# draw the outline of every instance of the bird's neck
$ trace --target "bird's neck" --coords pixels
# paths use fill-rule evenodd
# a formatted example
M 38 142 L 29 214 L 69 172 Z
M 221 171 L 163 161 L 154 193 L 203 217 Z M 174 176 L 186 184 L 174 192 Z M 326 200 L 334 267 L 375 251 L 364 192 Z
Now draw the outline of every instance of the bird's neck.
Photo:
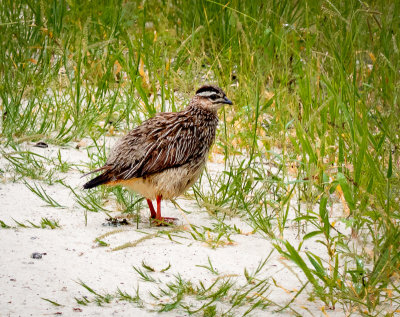
M 193 113 L 193 115 L 201 116 L 207 120 L 211 121 L 215 121 L 217 124 L 219 120 L 217 110 L 218 109 L 205 107 L 204 105 L 197 105 L 193 103 L 190 103 L 186 109 L 185 110 L 185 111 Z

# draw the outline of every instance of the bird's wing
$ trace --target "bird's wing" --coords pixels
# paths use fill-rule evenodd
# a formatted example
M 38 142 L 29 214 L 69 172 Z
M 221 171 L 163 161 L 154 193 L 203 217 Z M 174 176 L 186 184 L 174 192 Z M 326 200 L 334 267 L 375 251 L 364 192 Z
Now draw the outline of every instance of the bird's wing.
M 107 163 L 113 167 L 109 172 L 113 174 L 113 180 L 125 180 L 152 174 L 174 167 L 178 167 L 199 156 L 203 155 L 205 150 L 207 151 L 214 138 L 215 129 L 211 129 L 211 133 L 201 133 L 201 130 L 206 130 L 193 124 L 193 119 L 178 113 L 162 113 L 146 121 L 140 126 L 133 130 L 120 141 L 113 150 Z

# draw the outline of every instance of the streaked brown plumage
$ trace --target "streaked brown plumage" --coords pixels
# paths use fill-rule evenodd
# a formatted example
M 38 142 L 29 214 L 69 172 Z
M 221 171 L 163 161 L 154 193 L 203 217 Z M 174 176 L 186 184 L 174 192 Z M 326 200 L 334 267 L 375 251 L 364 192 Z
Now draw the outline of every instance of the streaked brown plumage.
M 206 85 L 197 90 L 196 94 L 187 107 L 182 111 L 174 113 L 158 113 L 152 118 L 145 121 L 119 140 L 112 150 L 105 165 L 100 169 L 103 173 L 85 184 L 83 188 L 88 189 L 104 184 L 111 185 L 122 185 L 140 194 L 146 198 L 151 212 L 151 217 L 161 221 L 168 218 L 161 217 L 161 198 L 171 199 L 184 193 L 199 177 L 205 165 L 209 150 L 214 140 L 218 121 L 217 110 L 225 104 L 232 104 L 220 87 L 210 85 Z M 157 212 L 155 212 L 151 200 L 157 199 Z

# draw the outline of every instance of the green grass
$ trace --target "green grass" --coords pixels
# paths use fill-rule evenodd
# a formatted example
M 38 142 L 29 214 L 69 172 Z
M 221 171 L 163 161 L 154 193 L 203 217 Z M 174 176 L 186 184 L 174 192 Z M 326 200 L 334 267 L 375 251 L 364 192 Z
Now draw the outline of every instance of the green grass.
M 160 280 L 165 280 L 164 269 L 158 272 L 142 262 L 142 266 L 147 272 L 137 267 L 132 267 L 143 282 L 156 283 L 162 285 L 157 287 L 155 291 L 139 292 L 138 286 L 134 295 L 128 293 L 119 289 L 114 293 L 107 293 L 101 294 L 90 287 L 82 281 L 77 282 L 89 292 L 89 296 L 85 296 L 81 298 L 76 298 L 77 303 L 81 305 L 87 305 L 94 302 L 98 305 L 108 304 L 114 300 L 125 301 L 135 304 L 140 307 L 147 307 L 148 309 L 160 312 L 167 312 L 175 309 L 179 309 L 190 315 L 197 314 L 201 314 L 205 316 L 235 316 L 239 314 L 245 316 L 249 314 L 255 309 L 260 310 L 265 309 L 275 304 L 268 300 L 265 294 L 269 289 L 269 281 L 264 279 L 259 279 L 257 276 L 267 260 L 264 260 L 253 274 L 251 283 L 239 283 L 239 276 L 218 275 L 214 281 L 210 282 L 202 281 L 194 282 L 185 279 L 179 274 L 175 275 L 168 282 Z M 157 273 L 161 278 L 156 280 L 152 275 Z M 247 270 L 244 273 L 247 278 Z M 210 260 L 208 264 L 212 267 Z M 203 266 L 207 270 L 210 268 Z M 156 304 L 152 303 L 156 300 Z
M 385 303 L 388 314 L 393 314 L 400 305 L 399 280 L 400 258 L 399 199 L 400 63 L 400 4 L 396 1 L 238 1 L 185 1 L 181 0 L 88 2 L 74 1 L 6 1 L 0 3 L 0 143 L 14 147 L 14 152 L 2 154 L 15 172 L 15 182 L 23 176 L 52 184 L 55 176 L 46 167 L 44 158 L 37 154 L 20 150 L 17 144 L 39 140 L 61 145 L 87 137 L 100 141 L 88 153 L 92 161 L 86 170 L 98 167 L 103 163 L 107 153 L 102 137 L 124 133 L 158 111 L 175 111 L 183 108 L 196 88 L 206 82 L 215 82 L 222 86 L 235 105 L 220 112 L 222 122 L 213 151 L 225 155 L 225 172 L 215 178 L 204 173 L 201 182 L 209 182 L 211 189 L 207 192 L 198 183 L 194 188 L 194 199 L 221 223 L 228 216 L 240 216 L 274 243 L 277 250 L 302 269 L 310 296 L 318 297 L 329 307 L 340 306 L 347 312 L 355 311 L 368 315 L 378 315 Z M 138 211 L 140 201 L 121 192 L 103 189 L 84 195 L 71 187 L 79 204 L 88 211 L 107 210 L 100 202 L 112 194 L 126 212 Z M 325 254 L 314 254 L 301 247 L 309 238 L 323 243 Z M 290 225 L 298 226 L 299 244 L 291 245 L 286 239 L 286 228 Z M 60 207 L 38 184 L 29 188 L 51 206 Z M 329 211 L 334 203 L 340 203 L 344 209 L 342 218 L 331 220 Z M 351 227 L 352 236 L 340 233 L 333 223 L 340 221 Z M 65 172 L 71 167 L 60 158 L 52 162 L 58 171 Z M 212 228 L 217 239 L 220 231 L 229 241 L 229 230 Z M 201 227 L 194 235 L 201 240 L 206 229 Z M 215 306 L 206 306 L 208 316 L 215 315 Z M 295 219 L 289 215 L 293 208 Z
M 41 218 L 40 223 L 36 224 L 28 220 L 25 221 L 29 224 L 26 224 L 18 221 L 14 219 L 13 220 L 19 229 L 20 228 L 28 228 L 45 229 L 49 228 L 51 229 L 55 229 L 60 228 L 60 226 L 57 220 L 54 220 L 46 218 Z M 0 227 L 4 229 L 7 229 L 16 228 L 9 225 L 4 222 L 4 221 L 0 220 Z

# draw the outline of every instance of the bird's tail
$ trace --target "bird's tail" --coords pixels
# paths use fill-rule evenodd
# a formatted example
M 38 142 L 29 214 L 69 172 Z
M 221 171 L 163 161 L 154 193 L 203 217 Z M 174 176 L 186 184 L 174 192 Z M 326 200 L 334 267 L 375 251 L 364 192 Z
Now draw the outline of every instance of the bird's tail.
M 96 177 L 83 185 L 84 190 L 85 189 L 88 189 L 93 188 L 106 183 L 110 181 L 110 177 L 107 174 L 109 173 L 105 173 Z
M 83 185 L 84 190 L 85 189 L 88 189 L 96 187 L 100 185 L 105 184 L 110 181 L 111 177 L 109 172 L 110 166 L 105 166 L 103 167 L 98 169 L 87 174 L 83 175 L 84 176 L 88 175 L 95 172 L 102 170 L 106 170 L 104 173 L 99 175 Z

